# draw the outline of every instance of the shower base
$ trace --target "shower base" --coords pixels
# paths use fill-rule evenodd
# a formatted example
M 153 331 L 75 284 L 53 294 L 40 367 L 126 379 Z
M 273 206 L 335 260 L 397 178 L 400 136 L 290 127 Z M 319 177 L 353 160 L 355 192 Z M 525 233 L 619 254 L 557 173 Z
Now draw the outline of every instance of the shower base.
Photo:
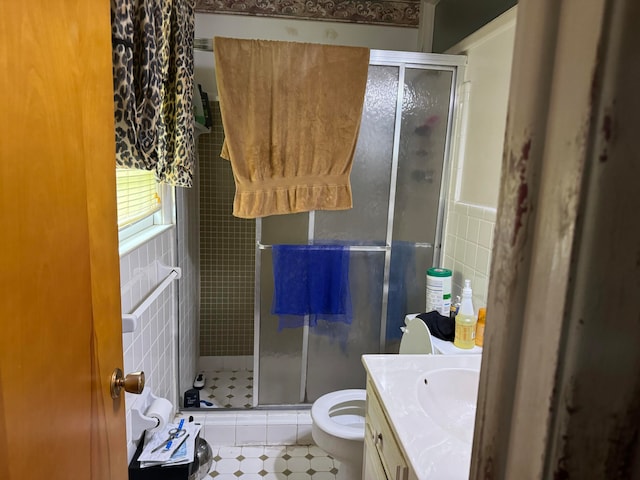
M 239 409 L 243 408 L 248 409 L 252 407 L 253 397 L 253 370 L 245 370 L 235 369 L 233 370 L 222 370 L 202 371 L 206 377 L 205 386 L 200 390 L 201 408 L 220 409 Z
M 198 372 L 205 375 L 205 386 L 200 391 L 200 408 L 217 410 L 224 409 L 251 409 L 253 404 L 253 356 L 248 355 L 244 356 L 203 356 L 198 359 Z

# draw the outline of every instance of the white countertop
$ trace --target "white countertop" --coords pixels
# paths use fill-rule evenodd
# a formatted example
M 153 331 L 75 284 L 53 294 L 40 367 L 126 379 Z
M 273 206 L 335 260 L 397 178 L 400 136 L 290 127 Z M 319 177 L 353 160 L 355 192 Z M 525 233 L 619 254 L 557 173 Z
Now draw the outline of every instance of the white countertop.
M 422 408 L 418 400 L 418 385 L 425 380 L 423 375 L 430 371 L 445 368 L 467 368 L 480 370 L 481 355 L 363 355 L 362 362 L 380 397 L 386 415 L 399 442 L 407 461 L 419 480 L 428 479 L 447 480 L 468 479 L 470 466 L 471 444 L 463 441 L 449 434 L 431 419 Z
M 443 354 L 448 355 L 461 354 L 461 355 L 473 353 L 482 353 L 482 347 L 474 346 L 470 349 L 462 349 L 455 346 L 453 342 L 440 339 L 432 335 L 431 336 L 431 340 L 435 353 Z M 406 314 L 404 323 L 407 324 L 410 319 L 417 317 L 420 313 Z

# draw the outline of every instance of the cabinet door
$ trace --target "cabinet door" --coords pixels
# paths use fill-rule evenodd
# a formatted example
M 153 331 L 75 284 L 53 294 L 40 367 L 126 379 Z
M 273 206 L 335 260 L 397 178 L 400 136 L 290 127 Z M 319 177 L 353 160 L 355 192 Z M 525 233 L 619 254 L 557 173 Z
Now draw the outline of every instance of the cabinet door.
M 369 382 L 367 386 L 367 400 L 366 425 L 370 432 L 367 437 L 378 454 L 384 469 L 388 477 L 394 480 L 404 480 L 407 474 L 408 468 L 402 452 L 389 424 L 379 399 L 374 389 L 373 385 Z
M 368 480 L 388 480 L 381 462 L 378 452 L 372 440 L 375 436 L 367 424 L 365 432 L 365 438 L 363 466 L 363 479 Z
M 409 472 L 408 466 L 401 450 L 398 442 L 393 433 L 376 392 L 372 382 L 367 382 L 367 397 L 365 441 L 371 451 L 369 455 L 376 457 L 384 472 L 382 476 L 375 478 L 387 478 L 391 480 L 407 480 Z M 368 477 L 363 477 L 368 480 Z

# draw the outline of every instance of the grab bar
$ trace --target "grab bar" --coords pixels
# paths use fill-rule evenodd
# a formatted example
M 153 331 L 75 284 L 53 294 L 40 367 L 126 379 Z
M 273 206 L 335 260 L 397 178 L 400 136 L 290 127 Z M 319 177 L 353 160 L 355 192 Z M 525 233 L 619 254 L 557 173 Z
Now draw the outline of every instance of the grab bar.
M 136 331 L 138 321 L 142 315 L 167 287 L 173 280 L 181 278 L 181 269 L 178 267 L 169 267 L 158 262 L 157 267 L 158 277 L 166 276 L 164 279 L 144 300 L 131 314 L 122 314 L 123 333 L 128 333 Z

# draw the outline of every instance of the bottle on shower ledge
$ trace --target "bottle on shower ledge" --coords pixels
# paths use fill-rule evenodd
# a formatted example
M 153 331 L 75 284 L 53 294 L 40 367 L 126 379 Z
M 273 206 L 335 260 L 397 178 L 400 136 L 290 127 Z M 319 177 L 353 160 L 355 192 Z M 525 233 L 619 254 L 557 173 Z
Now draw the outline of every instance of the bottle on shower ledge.
M 460 308 L 455 318 L 455 330 L 454 345 L 459 348 L 466 349 L 472 349 L 475 345 L 475 338 L 477 318 L 476 318 L 472 300 L 472 292 L 470 280 L 466 279 Z

